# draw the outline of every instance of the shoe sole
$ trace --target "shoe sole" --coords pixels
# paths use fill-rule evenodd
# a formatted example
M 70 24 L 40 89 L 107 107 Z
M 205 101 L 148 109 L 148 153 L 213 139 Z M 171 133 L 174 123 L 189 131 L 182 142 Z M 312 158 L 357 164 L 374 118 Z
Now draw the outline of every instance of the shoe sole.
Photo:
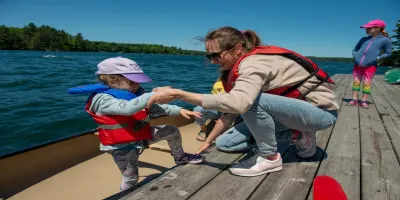
M 202 158 L 201 160 L 189 162 L 188 164 L 199 164 L 204 162 L 205 160 L 205 158 Z
M 197 161 L 183 162 L 178 162 L 180 163 L 176 162 L 177 165 L 192 164 L 199 164 L 204 162 L 205 161 L 205 157 L 203 157 L 203 158 Z
M 234 175 L 246 177 L 251 177 L 263 175 L 269 173 L 280 171 L 282 170 L 282 166 L 275 168 L 269 170 L 263 171 L 259 173 L 255 174 L 249 174 L 233 173 L 229 168 L 229 172 Z
M 297 154 L 298 157 L 304 159 L 310 158 L 311 157 L 315 155 L 316 153 L 315 151 L 313 154 L 309 155 L 301 155 Z

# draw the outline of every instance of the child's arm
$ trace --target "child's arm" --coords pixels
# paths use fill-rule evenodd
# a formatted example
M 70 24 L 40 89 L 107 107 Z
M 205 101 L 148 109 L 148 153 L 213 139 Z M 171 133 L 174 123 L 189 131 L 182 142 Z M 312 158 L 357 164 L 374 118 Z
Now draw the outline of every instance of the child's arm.
M 384 53 L 376 58 L 379 59 L 377 60 L 384 59 L 390 56 L 392 52 L 392 47 L 391 40 L 388 38 L 383 44 L 382 48 L 384 51 Z
M 179 116 L 180 114 L 181 107 L 175 105 L 161 104 L 153 104 L 149 110 L 150 119 L 151 118 L 155 118 L 156 117 L 168 115 L 169 116 Z
M 150 93 L 145 93 L 138 97 L 129 101 L 125 100 L 117 99 L 114 97 L 110 95 L 101 93 L 97 94 L 93 97 L 91 107 L 90 105 L 90 110 L 95 113 L 102 115 L 131 115 L 136 113 L 142 110 L 146 107 L 148 101 L 153 94 L 154 96 L 154 92 Z
M 365 38 L 366 37 L 362 38 L 358 41 L 358 42 L 354 48 L 352 52 L 353 57 L 354 57 L 356 52 L 360 49 L 361 45 L 363 42 Z
M 181 115 L 186 118 L 190 119 L 190 116 L 195 116 L 193 117 L 201 118 L 201 113 L 184 109 L 184 108 L 178 106 L 165 104 L 153 104 L 150 109 L 149 114 L 150 118 L 154 118 L 156 117 L 168 115 L 169 116 L 177 116 Z

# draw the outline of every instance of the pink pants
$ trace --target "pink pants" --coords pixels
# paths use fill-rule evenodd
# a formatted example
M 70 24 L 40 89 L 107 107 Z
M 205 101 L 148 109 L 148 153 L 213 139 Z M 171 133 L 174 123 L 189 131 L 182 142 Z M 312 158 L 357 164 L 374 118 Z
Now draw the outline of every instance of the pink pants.
M 376 66 L 365 67 L 361 67 L 356 65 L 354 66 L 353 75 L 354 80 L 353 85 L 353 91 L 360 91 L 360 87 L 362 79 L 364 82 L 363 88 L 362 90 L 363 94 L 370 94 L 371 90 L 371 88 L 372 80 L 376 72 L 377 68 Z

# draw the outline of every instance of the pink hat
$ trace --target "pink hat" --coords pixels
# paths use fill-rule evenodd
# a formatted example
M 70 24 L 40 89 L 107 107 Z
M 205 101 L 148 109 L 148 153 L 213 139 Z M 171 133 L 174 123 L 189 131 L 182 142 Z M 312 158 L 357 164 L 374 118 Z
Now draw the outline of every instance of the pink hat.
M 370 21 L 366 24 L 362 26 L 359 27 L 362 28 L 369 28 L 376 27 L 380 27 L 384 28 L 386 25 L 384 21 L 382 20 L 373 20 L 371 21 Z

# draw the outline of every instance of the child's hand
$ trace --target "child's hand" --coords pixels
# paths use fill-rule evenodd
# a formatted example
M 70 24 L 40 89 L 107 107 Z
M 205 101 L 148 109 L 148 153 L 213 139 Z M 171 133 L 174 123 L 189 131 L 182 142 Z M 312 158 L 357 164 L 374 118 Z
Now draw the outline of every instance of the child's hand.
M 152 90 L 152 92 L 157 92 L 161 91 L 165 89 L 169 89 L 173 87 L 170 86 L 166 86 L 162 87 L 157 87 Z
M 176 89 L 174 89 L 163 87 L 163 89 L 162 90 L 158 90 L 149 100 L 147 104 L 147 108 L 149 108 L 154 104 L 165 104 L 178 99 L 178 97 L 175 93 Z
M 180 114 L 184 117 L 188 119 L 190 119 L 190 116 L 195 116 L 193 117 L 201 118 L 202 116 L 202 114 L 198 112 L 194 111 L 190 111 L 182 108 L 180 111 Z

